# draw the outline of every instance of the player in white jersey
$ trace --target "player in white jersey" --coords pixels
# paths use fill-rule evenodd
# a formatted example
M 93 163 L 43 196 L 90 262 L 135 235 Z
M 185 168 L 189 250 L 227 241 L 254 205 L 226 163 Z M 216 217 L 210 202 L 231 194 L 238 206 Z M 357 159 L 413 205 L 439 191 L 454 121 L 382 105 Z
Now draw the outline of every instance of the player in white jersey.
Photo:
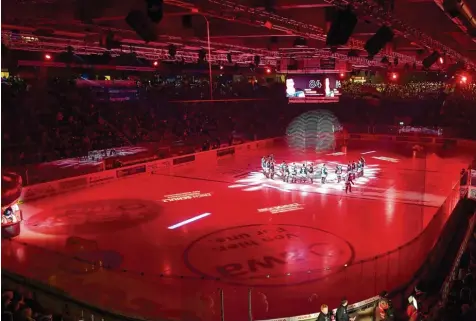
M 326 183 L 328 173 L 327 168 L 325 164 L 323 164 L 323 166 L 321 168 L 321 183 L 324 184 Z
M 338 164 L 336 167 L 335 173 L 337 177 L 337 182 L 340 183 L 342 179 L 342 172 L 343 174 L 342 166 Z
M 291 179 L 291 183 L 295 183 L 297 181 L 298 169 L 296 164 L 294 163 L 293 162 L 290 169 Z
M 311 184 L 313 183 L 314 175 L 314 168 L 313 163 L 309 163 L 307 167 L 307 173 L 309 178 L 311 182 Z

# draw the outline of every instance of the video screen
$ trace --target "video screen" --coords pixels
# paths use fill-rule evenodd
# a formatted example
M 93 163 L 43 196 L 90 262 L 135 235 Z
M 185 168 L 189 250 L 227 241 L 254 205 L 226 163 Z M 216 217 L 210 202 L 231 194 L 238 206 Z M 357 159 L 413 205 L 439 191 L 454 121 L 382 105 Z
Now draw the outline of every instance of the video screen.
M 286 95 L 289 99 L 289 103 L 316 103 L 337 102 L 340 95 L 341 81 L 339 78 L 339 74 L 335 73 L 327 73 L 325 74 L 288 74 L 286 80 Z

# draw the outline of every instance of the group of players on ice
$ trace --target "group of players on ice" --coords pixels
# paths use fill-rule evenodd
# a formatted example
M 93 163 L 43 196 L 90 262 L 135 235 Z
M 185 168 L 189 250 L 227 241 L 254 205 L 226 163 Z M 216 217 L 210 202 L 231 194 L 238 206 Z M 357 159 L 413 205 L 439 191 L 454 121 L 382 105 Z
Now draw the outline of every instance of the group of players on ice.
M 268 178 L 272 179 L 276 176 L 280 177 L 284 182 L 291 183 L 305 183 L 310 181 L 311 185 L 315 179 L 320 179 L 322 184 L 326 184 L 329 171 L 325 163 L 321 167 L 316 166 L 312 163 L 305 163 L 301 165 L 294 163 L 289 164 L 284 161 L 279 165 L 277 166 L 273 155 L 272 155 L 262 157 L 261 164 L 264 175 Z M 344 181 L 346 193 L 352 191 L 353 180 L 364 175 L 365 159 L 362 157 L 357 161 L 349 162 L 345 172 L 342 165 L 337 164 L 335 168 L 336 179 L 337 183 Z

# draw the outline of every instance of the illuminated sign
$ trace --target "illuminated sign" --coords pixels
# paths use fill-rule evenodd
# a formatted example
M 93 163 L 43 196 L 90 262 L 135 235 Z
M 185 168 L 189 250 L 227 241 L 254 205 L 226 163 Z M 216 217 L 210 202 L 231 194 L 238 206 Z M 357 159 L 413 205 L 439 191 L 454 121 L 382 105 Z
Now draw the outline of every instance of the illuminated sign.
M 209 193 L 202 193 L 199 191 L 192 191 L 194 192 L 190 192 L 175 194 L 165 195 L 163 200 L 162 198 L 162 202 L 166 203 L 169 202 L 173 202 L 185 200 L 196 199 L 205 197 L 209 197 L 213 194 Z
M 258 212 L 262 213 L 267 212 L 271 213 L 272 214 L 277 214 L 287 212 L 295 211 L 300 210 L 304 208 L 303 205 L 302 205 L 298 203 L 292 203 L 294 204 L 289 204 L 285 205 L 277 206 L 266 208 L 258 209 Z
M 337 79 L 337 74 L 327 73 L 325 74 L 289 75 L 286 81 L 286 93 L 287 97 L 294 101 L 305 98 L 310 101 L 317 99 L 327 99 L 336 100 L 340 93 L 339 91 L 342 86 L 341 80 Z

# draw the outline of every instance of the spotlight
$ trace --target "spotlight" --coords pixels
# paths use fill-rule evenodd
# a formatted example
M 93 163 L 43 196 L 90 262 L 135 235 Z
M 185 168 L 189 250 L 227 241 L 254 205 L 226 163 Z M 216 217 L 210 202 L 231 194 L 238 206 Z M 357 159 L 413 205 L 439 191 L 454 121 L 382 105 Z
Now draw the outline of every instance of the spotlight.
M 266 68 L 266 73 L 269 73 L 267 74 L 271 73 L 271 69 L 270 68 Z
M 396 80 L 398 77 L 399 76 L 395 73 L 392 73 L 391 78 L 392 80 Z
M 153 64 L 153 66 L 157 67 L 158 66 L 158 62 L 156 61 L 154 61 Z
M 224 66 L 223 68 L 223 65 L 221 65 L 219 66 L 220 70 L 223 70 Z
M 439 62 L 440 64 L 444 64 L 444 58 L 443 57 L 439 57 Z
M 461 83 L 462 84 L 466 84 L 468 80 L 467 76 L 463 76 L 465 75 L 461 76 L 460 84 Z
M 344 73 L 340 73 L 340 77 L 343 78 L 344 78 L 345 74 Z
M 47 60 L 51 60 L 52 56 L 49 54 L 45 54 L 44 58 Z

